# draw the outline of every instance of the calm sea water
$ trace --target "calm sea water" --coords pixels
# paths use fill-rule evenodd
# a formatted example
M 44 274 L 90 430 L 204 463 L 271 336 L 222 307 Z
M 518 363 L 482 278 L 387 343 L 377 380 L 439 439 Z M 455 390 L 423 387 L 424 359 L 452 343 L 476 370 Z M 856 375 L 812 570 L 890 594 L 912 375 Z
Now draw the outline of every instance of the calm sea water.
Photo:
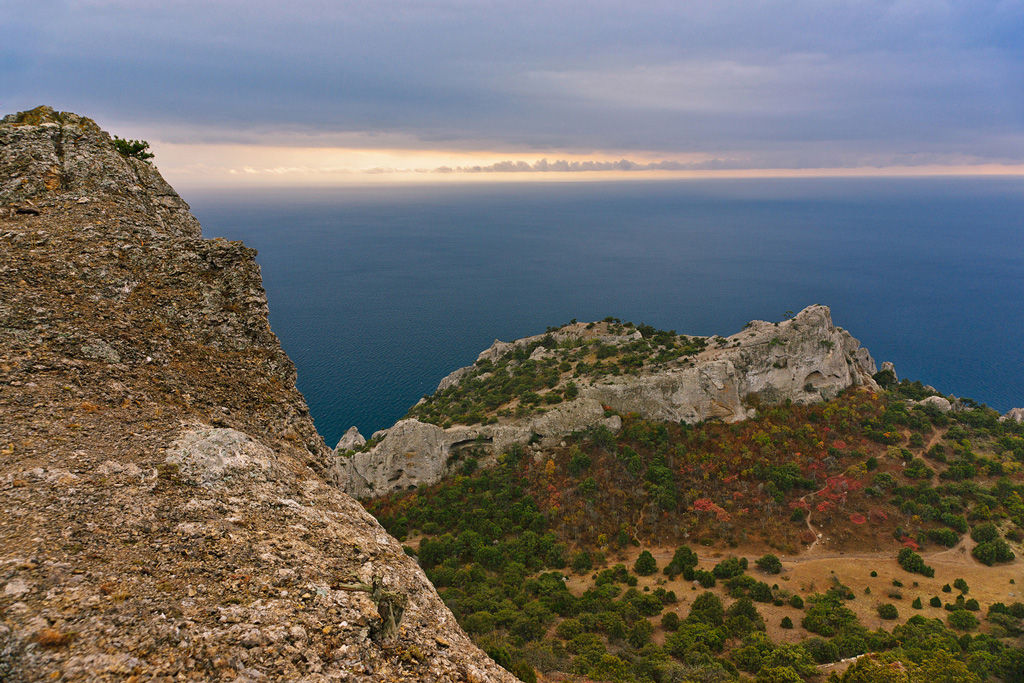
M 732 334 L 752 319 L 776 320 L 813 302 L 831 306 L 834 321 L 857 336 L 878 361 L 893 360 L 900 376 L 923 380 L 945 392 L 974 398 L 1003 411 L 1024 402 L 1024 180 L 1003 178 L 945 179 L 744 180 L 432 186 L 185 193 L 207 236 L 239 239 L 258 249 L 273 327 L 299 371 L 298 383 L 329 446 L 352 424 L 366 435 L 390 425 L 452 369 L 469 364 L 496 338 L 509 341 L 573 319 L 593 320 L 611 316 L 690 334 Z

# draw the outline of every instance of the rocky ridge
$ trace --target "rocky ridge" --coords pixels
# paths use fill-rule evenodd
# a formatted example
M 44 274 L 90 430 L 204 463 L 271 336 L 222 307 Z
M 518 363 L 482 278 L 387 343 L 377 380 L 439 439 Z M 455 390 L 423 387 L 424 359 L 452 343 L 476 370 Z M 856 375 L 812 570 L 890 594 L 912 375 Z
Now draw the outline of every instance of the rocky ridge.
M 345 491 L 357 497 L 380 496 L 400 489 L 435 483 L 454 469 L 462 449 L 487 450 L 493 457 L 514 444 L 550 445 L 575 431 L 602 426 L 615 431 L 622 424 L 617 414 L 636 413 L 647 419 L 692 422 L 713 419 L 731 422 L 748 418 L 755 412 L 750 401 L 810 403 L 830 399 L 847 387 L 864 384 L 874 386 L 875 364 L 868 351 L 846 331 L 833 325 L 828 307 L 815 305 L 782 322 L 753 321 L 733 336 L 707 338 L 644 330 L 619 323 L 574 323 L 551 332 L 508 343 L 497 341 L 480 355 L 475 365 L 457 370 L 442 380 L 436 392 L 412 409 L 409 417 L 373 436 L 372 446 L 354 450 L 352 430 L 334 453 L 336 477 Z M 547 386 L 537 391 L 538 404 L 555 403 L 550 409 L 527 406 L 520 396 L 463 421 L 474 424 L 453 424 L 444 411 L 455 412 L 469 400 L 458 388 L 471 381 L 481 394 L 493 386 L 496 372 L 511 375 L 533 366 L 548 377 Z M 619 358 L 615 367 L 598 365 L 601 358 Z
M 237 242 L 204 239 L 186 204 L 148 163 L 119 155 L 107 134 L 89 119 L 43 107 L 0 121 L 0 486 L 0 680 L 82 680 L 514 681 L 470 643 L 419 568 L 358 504 L 327 481 L 327 450 L 295 385 L 295 370 L 268 325 L 266 300 L 254 251 Z

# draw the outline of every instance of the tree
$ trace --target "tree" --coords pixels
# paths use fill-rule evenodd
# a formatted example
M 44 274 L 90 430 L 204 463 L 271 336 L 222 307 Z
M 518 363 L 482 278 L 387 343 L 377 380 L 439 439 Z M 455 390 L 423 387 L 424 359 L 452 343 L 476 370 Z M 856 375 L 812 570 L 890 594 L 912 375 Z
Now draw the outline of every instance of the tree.
M 657 570 L 657 564 L 655 559 L 649 551 L 643 550 L 634 564 L 633 568 L 635 573 L 641 576 L 648 576 L 655 573 Z
M 983 543 L 994 540 L 1000 536 L 997 528 L 993 523 L 989 522 L 974 527 L 971 532 L 971 538 L 978 543 Z
M 1007 543 L 1001 537 L 996 539 L 981 543 L 975 546 L 972 550 L 972 555 L 981 562 L 989 566 L 999 562 L 1008 562 L 1013 560 L 1015 556 Z
M 116 149 L 123 157 L 139 159 L 147 162 L 156 155 L 148 151 L 150 146 L 149 143 L 143 140 L 134 140 L 122 139 L 114 135 L 113 142 Z
M 899 615 L 896 607 L 891 604 L 883 604 L 878 606 L 877 611 L 880 618 L 890 620 L 897 619 Z
M 739 559 L 732 557 L 724 560 L 713 567 L 712 572 L 716 578 L 725 580 L 743 574 L 744 569 Z
M 698 561 L 698 556 L 687 546 L 685 545 L 678 548 L 675 552 L 672 559 L 664 569 L 664 573 L 673 578 L 677 575 L 683 573 L 685 569 L 697 567 Z
M 782 564 L 778 557 L 772 554 L 766 554 L 756 560 L 756 564 L 761 571 L 770 574 L 777 574 L 781 572 L 782 568 Z
M 674 631 L 678 629 L 681 621 L 677 613 L 675 612 L 666 612 L 661 619 L 661 625 L 664 630 L 669 631 Z
M 918 573 L 930 578 L 934 576 L 934 568 L 925 564 L 922 558 L 910 548 L 904 547 L 898 554 L 897 560 L 900 566 L 906 571 L 914 573 Z
M 687 621 L 707 623 L 716 627 L 722 625 L 724 618 L 724 608 L 721 599 L 713 593 L 706 591 L 696 598 L 692 605 Z
M 867 656 L 861 658 L 849 668 L 840 678 L 841 683 L 911 683 L 910 675 L 907 669 L 899 662 L 887 658 L 885 661 L 875 656 Z
M 779 667 L 764 667 L 759 671 L 755 680 L 758 683 L 803 683 L 803 680 L 797 672 L 790 667 L 785 666 Z
M 966 610 L 956 610 L 951 612 L 947 620 L 950 627 L 960 630 L 966 631 L 973 630 L 979 623 L 976 617 L 970 612 Z
M 979 683 L 979 678 L 967 668 L 966 664 L 955 657 L 945 649 L 938 648 L 928 652 L 927 656 L 923 657 L 920 662 L 916 678 L 921 681 L 926 681 L 930 683 Z
M 788 667 L 794 670 L 801 676 L 810 676 L 816 673 L 815 663 L 808 651 L 799 644 L 783 643 L 766 655 L 764 661 L 764 666 L 769 668 L 776 667 Z
M 589 571 L 592 567 L 592 559 L 590 554 L 585 551 L 580 551 L 573 556 L 570 565 L 573 570 L 578 573 L 583 573 Z
M 654 629 L 652 624 L 646 619 L 639 619 L 630 629 L 627 635 L 627 641 L 634 647 L 639 649 L 650 642 Z
M 812 596 L 813 603 L 802 620 L 801 625 L 809 631 L 828 637 L 836 635 L 843 627 L 857 622 L 857 616 L 837 598 L 833 596 L 817 595 Z

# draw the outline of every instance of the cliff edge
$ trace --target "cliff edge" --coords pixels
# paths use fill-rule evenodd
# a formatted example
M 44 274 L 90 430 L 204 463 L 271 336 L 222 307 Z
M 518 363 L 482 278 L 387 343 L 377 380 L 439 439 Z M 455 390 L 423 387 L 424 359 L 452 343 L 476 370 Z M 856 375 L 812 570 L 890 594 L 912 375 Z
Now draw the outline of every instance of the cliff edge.
M 0 681 L 104 680 L 514 681 L 470 643 L 419 568 L 358 504 L 324 480 L 327 450 L 295 385 L 295 370 L 270 329 L 255 251 L 237 242 L 204 239 L 187 205 L 148 163 L 120 155 L 107 134 L 87 118 L 42 107 L 0 121 L 0 493 Z

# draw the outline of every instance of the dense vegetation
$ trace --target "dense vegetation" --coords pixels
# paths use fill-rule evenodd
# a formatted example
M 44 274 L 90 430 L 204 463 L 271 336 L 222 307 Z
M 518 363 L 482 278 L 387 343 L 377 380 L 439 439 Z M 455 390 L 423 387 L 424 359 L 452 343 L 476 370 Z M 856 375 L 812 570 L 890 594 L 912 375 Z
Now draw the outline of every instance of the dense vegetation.
M 809 406 L 755 404 L 757 418 L 738 424 L 666 424 L 625 415 L 618 435 L 600 428 L 572 438 L 561 448 L 515 447 L 493 469 L 477 470 L 473 452 L 464 455 L 461 477 L 367 503 L 389 531 L 406 542 L 464 628 L 487 653 L 526 682 L 538 671 L 559 671 L 612 681 L 731 681 L 750 674 L 760 683 L 803 680 L 817 672 L 817 665 L 872 652 L 835 680 L 842 682 L 1024 680 L 1024 603 L 987 603 L 967 595 L 971 589 L 961 577 L 940 578 L 956 599 L 928 594 L 913 581 L 936 573 L 921 554 L 974 542 L 973 556 L 986 565 L 1012 561 L 1024 529 L 1024 428 L 969 400 L 958 413 L 910 403 L 931 393 L 918 383 L 902 382 L 881 394 L 850 390 L 830 402 Z M 857 595 L 834 574 L 825 587 L 787 586 L 782 561 L 769 548 L 791 556 L 815 540 L 809 522 L 841 547 L 860 549 L 873 542 L 900 574 L 878 598 Z M 871 627 L 851 608 L 870 600 Z M 648 549 L 675 548 L 663 567 Z M 917 613 L 939 607 L 944 620 Z M 758 547 L 749 564 L 738 552 Z M 790 643 L 784 632 L 804 639 Z

